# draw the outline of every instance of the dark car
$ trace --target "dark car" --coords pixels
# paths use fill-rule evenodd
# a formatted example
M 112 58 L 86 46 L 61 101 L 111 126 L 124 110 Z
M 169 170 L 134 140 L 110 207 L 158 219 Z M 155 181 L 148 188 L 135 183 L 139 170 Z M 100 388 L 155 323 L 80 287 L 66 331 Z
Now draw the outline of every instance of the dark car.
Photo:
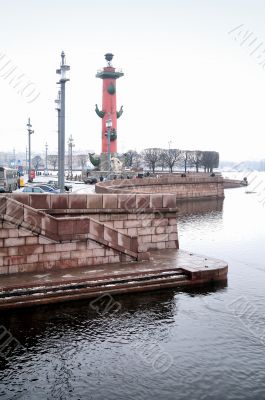
M 97 178 L 95 177 L 88 177 L 85 179 L 85 183 L 88 184 L 96 184 L 97 182 Z
M 53 186 L 57 189 L 59 189 L 58 181 L 54 181 L 50 180 L 49 182 L 48 180 L 48 185 L 52 185 Z M 65 183 L 64 187 L 65 191 L 71 191 L 72 189 L 72 185 L 68 184 Z

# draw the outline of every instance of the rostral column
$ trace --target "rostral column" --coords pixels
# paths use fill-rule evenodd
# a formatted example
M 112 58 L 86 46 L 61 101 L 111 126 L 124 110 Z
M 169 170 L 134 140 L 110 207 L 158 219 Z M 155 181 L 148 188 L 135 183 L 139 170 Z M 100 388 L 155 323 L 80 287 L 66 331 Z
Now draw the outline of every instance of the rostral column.
M 116 112 L 116 80 L 124 75 L 121 71 L 116 71 L 112 64 L 113 54 L 109 53 L 104 55 L 108 65 L 101 70 L 97 72 L 96 77 L 102 79 L 103 81 L 102 106 L 102 110 L 100 111 L 97 104 L 95 110 L 97 114 L 102 120 L 102 160 L 104 164 L 107 157 L 108 149 L 108 144 L 106 124 L 107 120 L 111 119 L 112 123 L 111 133 L 110 138 L 110 151 L 112 155 L 117 152 L 117 119 L 122 115 L 123 111 L 123 106 L 121 106 L 120 110 Z

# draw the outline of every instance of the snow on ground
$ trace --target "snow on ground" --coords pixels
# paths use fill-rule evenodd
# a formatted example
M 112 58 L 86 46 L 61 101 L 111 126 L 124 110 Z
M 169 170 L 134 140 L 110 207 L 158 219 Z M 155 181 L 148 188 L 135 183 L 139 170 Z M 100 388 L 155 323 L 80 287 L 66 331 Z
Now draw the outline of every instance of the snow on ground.
M 95 185 L 86 184 L 82 181 L 73 181 L 65 180 L 66 185 L 67 184 L 72 185 L 72 192 L 75 193 L 85 193 L 83 194 L 90 193 L 94 193 L 95 191 Z M 38 183 L 47 183 L 52 180 L 54 181 L 58 181 L 58 176 L 56 175 L 42 176 L 44 175 L 38 176 L 37 175 L 32 184 L 28 184 L 27 182 L 28 178 L 27 175 L 24 175 L 25 186 L 32 185 L 38 185 Z M 23 189 L 18 189 L 17 191 L 21 192 L 22 190 Z

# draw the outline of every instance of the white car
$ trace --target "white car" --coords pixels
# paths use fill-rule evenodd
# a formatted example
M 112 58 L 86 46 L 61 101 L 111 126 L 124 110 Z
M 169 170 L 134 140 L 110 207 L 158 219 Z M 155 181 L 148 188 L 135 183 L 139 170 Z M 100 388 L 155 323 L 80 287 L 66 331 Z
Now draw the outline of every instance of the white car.
M 47 193 L 44 190 L 39 187 L 33 186 L 28 186 L 24 187 L 21 191 L 21 192 L 26 193 Z

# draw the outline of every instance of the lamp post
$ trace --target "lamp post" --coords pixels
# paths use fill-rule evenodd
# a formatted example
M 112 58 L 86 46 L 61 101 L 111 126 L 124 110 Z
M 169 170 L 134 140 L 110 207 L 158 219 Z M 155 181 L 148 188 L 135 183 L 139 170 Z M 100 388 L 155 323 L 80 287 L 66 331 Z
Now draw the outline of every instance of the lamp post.
M 13 168 L 16 168 L 16 152 L 14 147 L 13 150 Z
M 45 175 L 48 175 L 48 145 L 46 141 L 45 150 Z
M 27 174 L 28 168 L 28 149 L 26 146 L 26 163 L 25 170 Z
M 75 147 L 75 145 L 73 143 L 74 140 L 71 135 L 68 141 L 68 150 L 69 174 L 71 181 L 73 178 L 73 147 Z
M 66 72 L 70 70 L 70 66 L 65 64 L 65 54 L 63 51 L 61 54 L 61 64 L 60 69 L 56 69 L 56 73 L 60 74 L 60 81 L 57 83 L 60 84 L 61 97 L 60 106 L 60 136 L 59 157 L 58 166 L 59 164 L 58 177 L 61 194 L 64 192 L 65 180 L 65 83 L 70 80 L 66 77 Z
M 107 137 L 107 141 L 108 157 L 108 172 L 112 171 L 111 170 L 111 161 L 110 144 L 110 139 L 112 124 L 112 119 L 110 118 L 109 117 L 106 121 Z
M 57 114 L 58 112 L 57 120 L 58 118 L 58 183 L 59 187 L 61 187 L 60 184 L 59 167 L 60 153 L 60 120 L 61 102 L 61 93 L 59 89 L 58 94 L 58 96 L 56 100 L 55 99 Z
M 28 182 L 32 182 L 31 173 L 31 134 L 35 133 L 33 132 L 35 131 L 31 129 L 32 127 L 30 120 L 30 118 L 28 118 L 27 131 L 28 129 Z

